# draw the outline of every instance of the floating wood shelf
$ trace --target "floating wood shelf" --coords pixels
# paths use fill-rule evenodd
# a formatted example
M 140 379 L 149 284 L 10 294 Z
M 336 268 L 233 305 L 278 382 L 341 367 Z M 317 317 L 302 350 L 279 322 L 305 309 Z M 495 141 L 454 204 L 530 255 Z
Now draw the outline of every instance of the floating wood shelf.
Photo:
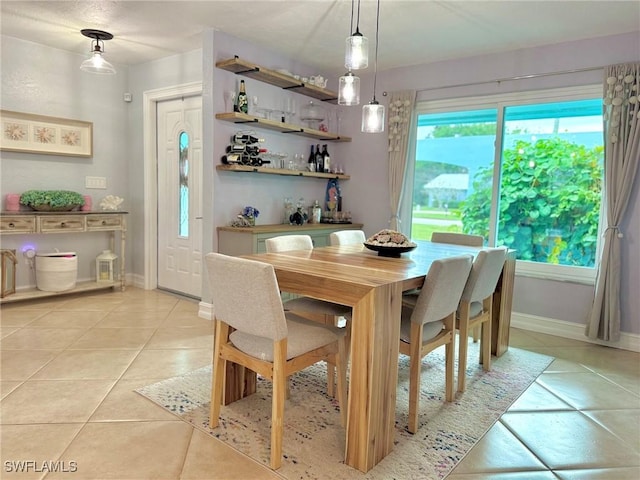
M 291 76 L 245 61 L 235 57 L 235 58 L 220 61 L 216 63 L 216 67 L 266 83 L 310 97 L 331 103 L 337 103 L 338 93 L 300 81 Z
M 220 113 L 216 114 L 215 118 L 220 120 L 238 124 L 251 124 L 258 127 L 283 133 L 298 135 L 319 140 L 338 142 L 350 142 L 351 138 L 332 133 L 280 122 L 273 120 L 261 118 L 238 112 L 229 112 L 227 113 Z
M 245 165 L 233 165 L 221 164 L 216 166 L 216 169 L 220 171 L 239 172 L 248 172 L 278 175 L 317 178 L 331 179 L 334 178 L 342 180 L 349 180 L 351 176 L 344 174 L 309 172 L 305 171 L 253 166 Z

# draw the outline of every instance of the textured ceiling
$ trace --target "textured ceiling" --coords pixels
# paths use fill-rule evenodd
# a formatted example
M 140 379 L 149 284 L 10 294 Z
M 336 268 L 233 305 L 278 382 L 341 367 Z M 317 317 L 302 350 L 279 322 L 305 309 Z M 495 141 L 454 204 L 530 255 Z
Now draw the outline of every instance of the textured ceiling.
M 11 1 L 1 0 L 1 30 L 3 34 L 79 53 L 88 53 L 90 41 L 79 33 L 82 28 L 106 29 L 116 37 L 106 44 L 107 59 L 116 64 L 138 64 L 166 56 L 201 48 L 201 32 L 208 28 L 214 28 L 303 61 L 324 71 L 333 72 L 342 70 L 344 41 L 350 30 L 351 0 L 135 1 Z M 379 37 L 379 70 L 551 44 L 640 30 L 640 1 L 495 0 L 491 1 L 382 0 Z M 375 38 L 375 0 L 361 0 L 360 31 L 370 39 L 372 50 Z

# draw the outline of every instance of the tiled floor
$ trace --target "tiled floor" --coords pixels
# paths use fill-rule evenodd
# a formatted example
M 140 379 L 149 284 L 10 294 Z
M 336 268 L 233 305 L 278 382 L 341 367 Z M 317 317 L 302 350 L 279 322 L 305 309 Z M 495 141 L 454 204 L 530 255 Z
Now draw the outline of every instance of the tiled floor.
M 130 288 L 125 292 L 59 298 L 55 300 L 3 305 L 0 313 L 1 355 L 1 479 L 43 478 L 102 479 L 273 479 L 280 476 L 185 423 L 133 392 L 134 388 L 199 368 L 211 362 L 211 322 L 197 317 L 197 303 L 159 292 Z M 449 480 L 494 479 L 624 480 L 640 478 L 640 354 L 524 331 L 512 330 L 510 344 L 557 357 L 546 371 L 487 434 L 449 476 Z M 73 473 L 39 473 L 45 461 L 56 462 L 68 470 L 78 469 Z M 34 461 L 28 473 L 14 473 L 18 461 Z

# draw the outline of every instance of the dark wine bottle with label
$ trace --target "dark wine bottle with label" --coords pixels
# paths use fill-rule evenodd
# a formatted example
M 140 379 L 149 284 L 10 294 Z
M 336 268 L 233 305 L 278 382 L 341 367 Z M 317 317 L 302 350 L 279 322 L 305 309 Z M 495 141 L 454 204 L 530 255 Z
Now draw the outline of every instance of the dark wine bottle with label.
M 325 144 L 324 143 L 322 152 L 323 160 L 323 169 L 325 173 L 331 173 L 331 161 L 330 156 L 327 149 L 327 144 Z
M 248 99 L 246 91 L 245 84 L 244 80 L 241 80 L 240 83 L 239 91 L 237 95 L 236 105 L 235 106 L 234 111 L 242 113 L 248 113 Z
M 317 144 L 316 147 L 315 161 L 316 165 L 316 172 L 324 172 L 324 166 L 323 155 L 320 149 L 320 144 Z
M 316 160 L 314 148 L 314 145 L 311 145 L 310 154 L 309 158 L 308 159 L 308 169 L 311 173 L 316 171 Z
M 251 144 L 264 142 L 264 138 L 260 138 L 252 134 L 248 133 L 239 132 L 234 134 L 231 138 L 232 143 L 237 144 Z

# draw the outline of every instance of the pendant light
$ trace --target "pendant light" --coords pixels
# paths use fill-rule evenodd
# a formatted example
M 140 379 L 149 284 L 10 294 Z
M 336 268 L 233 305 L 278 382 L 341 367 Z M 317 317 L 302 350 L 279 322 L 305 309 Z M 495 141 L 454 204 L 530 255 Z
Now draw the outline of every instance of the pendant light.
M 80 70 L 85 72 L 99 74 L 115 74 L 116 71 L 112 64 L 107 61 L 104 57 L 104 41 L 112 39 L 113 35 L 105 31 L 90 29 L 84 29 L 80 31 L 85 36 L 92 39 L 90 54 L 92 55 L 80 64 Z
M 360 0 L 358 0 L 358 11 L 357 16 L 356 29 L 346 40 L 345 67 L 350 70 L 356 70 L 363 69 L 368 67 L 368 39 L 360 33 L 359 28 Z M 352 11 L 353 9 L 353 0 L 352 1 Z
M 376 44 L 374 68 L 374 79 L 373 100 L 367 105 L 363 106 L 361 131 L 365 133 L 380 133 L 384 131 L 385 111 L 385 107 L 378 102 L 375 97 L 377 77 L 378 40 L 380 9 L 380 0 L 377 0 L 377 6 L 376 29 Z
M 349 71 L 339 78 L 338 103 L 340 105 L 350 106 L 359 105 L 360 101 L 360 78 L 354 75 L 350 68 Z M 352 32 L 353 28 L 354 0 L 352 0 L 351 20 L 349 32 Z

